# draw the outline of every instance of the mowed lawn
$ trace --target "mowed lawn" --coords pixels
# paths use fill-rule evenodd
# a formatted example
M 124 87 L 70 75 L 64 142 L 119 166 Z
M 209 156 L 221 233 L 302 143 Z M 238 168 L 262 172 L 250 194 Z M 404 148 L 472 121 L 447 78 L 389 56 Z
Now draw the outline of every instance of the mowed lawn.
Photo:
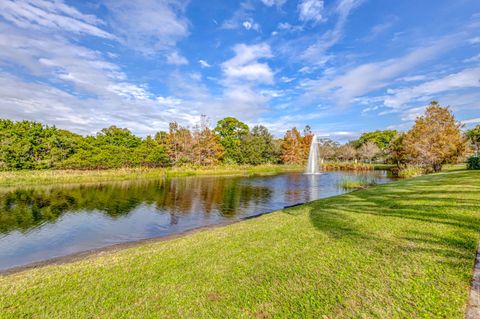
M 7 318 L 309 318 L 463 318 L 467 301 L 480 228 L 480 171 L 452 171 L 393 183 L 322 200 L 227 226 L 200 232 L 170 241 L 158 242 L 115 252 L 108 252 L 74 263 L 49 266 L 0 278 L 0 317 Z

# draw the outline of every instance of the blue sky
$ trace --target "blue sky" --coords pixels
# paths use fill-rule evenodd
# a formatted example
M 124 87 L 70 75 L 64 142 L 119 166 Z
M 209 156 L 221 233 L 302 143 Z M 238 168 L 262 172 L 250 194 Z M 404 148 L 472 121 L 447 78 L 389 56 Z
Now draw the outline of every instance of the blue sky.
M 345 141 L 365 131 L 380 129 L 407 129 L 430 101 L 435 99 L 451 107 L 457 118 L 469 126 L 480 124 L 480 0 L 333 0 L 255 0 L 247 1 L 117 0 L 99 1 L 1 0 L 0 5 L 0 117 L 17 120 L 26 119 L 39 121 L 84 134 L 92 134 L 111 124 L 127 128 L 142 136 L 167 128 L 170 121 L 178 121 L 181 125 L 193 126 L 202 114 L 208 115 L 212 124 L 222 117 L 234 116 L 250 125 L 265 124 L 277 137 L 293 126 L 301 129 L 308 124 L 318 134 Z

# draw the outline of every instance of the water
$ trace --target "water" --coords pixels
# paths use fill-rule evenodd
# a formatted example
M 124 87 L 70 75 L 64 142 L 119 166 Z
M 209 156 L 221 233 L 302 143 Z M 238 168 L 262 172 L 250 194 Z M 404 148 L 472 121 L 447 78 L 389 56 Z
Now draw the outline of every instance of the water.
M 16 189 L 0 188 L 0 269 L 4 269 L 96 248 L 181 232 L 189 229 L 237 219 L 282 208 L 286 206 L 344 193 L 345 191 L 337 186 L 341 179 L 365 176 L 382 183 L 392 180 L 384 172 L 376 171 L 359 174 L 351 172 L 330 172 L 319 175 L 306 175 L 299 173 L 292 173 L 261 177 L 187 177 L 150 181 L 122 182 L 103 184 L 48 187 L 36 187 Z
M 320 173 L 319 160 L 319 155 L 318 140 L 315 134 L 312 139 L 310 147 L 308 160 L 306 169 L 305 173 L 308 174 L 318 174 Z

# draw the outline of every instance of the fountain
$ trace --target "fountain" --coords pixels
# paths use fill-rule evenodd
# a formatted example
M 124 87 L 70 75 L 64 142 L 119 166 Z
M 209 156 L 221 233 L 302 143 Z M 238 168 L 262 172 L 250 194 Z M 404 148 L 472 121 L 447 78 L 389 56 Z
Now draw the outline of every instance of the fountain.
M 316 136 L 317 135 L 314 135 L 311 142 L 309 154 L 308 161 L 306 169 L 305 174 L 320 174 L 319 159 L 319 155 L 318 140 Z

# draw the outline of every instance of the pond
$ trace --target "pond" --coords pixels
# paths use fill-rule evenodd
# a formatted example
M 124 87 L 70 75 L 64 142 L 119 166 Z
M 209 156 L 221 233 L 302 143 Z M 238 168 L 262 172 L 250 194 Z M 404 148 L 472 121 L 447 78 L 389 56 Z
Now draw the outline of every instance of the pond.
M 346 178 L 360 177 L 382 183 L 392 180 L 384 170 L 360 173 L 348 172 L 328 172 L 321 175 L 306 175 L 299 173 L 289 173 L 270 176 L 254 177 L 239 176 L 233 177 L 184 177 L 155 180 L 60 186 L 42 186 L 13 189 L 5 188 L 0 190 L 0 270 L 102 247 L 172 234 L 199 227 L 237 220 L 247 217 L 283 208 L 287 206 L 345 193 L 346 191 L 338 186 L 339 181 Z

